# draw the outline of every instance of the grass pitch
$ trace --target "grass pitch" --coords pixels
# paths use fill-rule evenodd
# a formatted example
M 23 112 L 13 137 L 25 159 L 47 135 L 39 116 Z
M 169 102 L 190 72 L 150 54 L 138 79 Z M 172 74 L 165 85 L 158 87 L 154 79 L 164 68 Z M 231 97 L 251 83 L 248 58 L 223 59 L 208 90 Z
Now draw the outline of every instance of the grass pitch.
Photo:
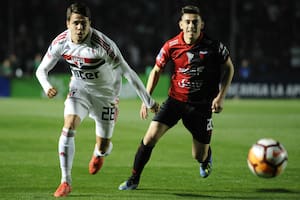
M 88 165 L 95 142 L 94 123 L 88 117 L 79 128 L 76 137 L 76 151 L 73 169 L 73 190 L 68 199 L 121 199 L 163 200 L 176 199 L 214 199 L 262 199 L 266 200 L 273 199 L 300 199 L 300 100 L 227 100 L 222 114 L 214 115 L 214 131 L 212 140 L 213 158 L 213 173 L 206 179 L 199 178 L 198 163 L 191 158 L 191 137 L 180 123 L 166 134 L 159 142 L 154 150 L 150 161 L 145 168 L 138 190 L 132 191 L 118 191 L 118 185 L 129 177 L 136 149 L 148 126 L 150 119 L 143 121 L 139 119 L 140 100 L 121 100 L 120 107 L 120 112 L 113 138 L 114 149 L 111 155 L 106 158 L 104 166 L 98 174 L 93 176 L 88 174 Z M 0 199 L 54 199 L 53 194 L 60 181 L 60 172 L 57 151 L 57 143 L 63 123 L 63 100 L 35 99 L 0 99 L 0 195 Z M 287 149 L 289 157 L 288 164 L 285 172 L 276 178 L 268 179 L 259 178 L 252 175 L 247 166 L 246 160 L 248 151 L 252 144 L 262 137 L 269 137 L 279 140 Z

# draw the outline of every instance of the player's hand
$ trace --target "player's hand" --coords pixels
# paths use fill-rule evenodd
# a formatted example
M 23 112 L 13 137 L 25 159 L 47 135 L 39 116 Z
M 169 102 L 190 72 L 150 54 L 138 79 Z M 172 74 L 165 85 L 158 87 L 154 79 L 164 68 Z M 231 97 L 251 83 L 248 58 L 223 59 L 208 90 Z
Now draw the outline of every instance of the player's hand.
M 52 98 L 56 96 L 58 92 L 57 89 L 53 88 L 50 88 L 47 93 L 48 98 Z
M 216 97 L 213 101 L 212 104 L 211 108 L 213 113 L 218 113 L 222 112 L 223 108 L 223 99 L 221 98 Z
M 147 119 L 148 115 L 148 110 L 145 104 L 143 103 L 142 103 L 140 111 L 140 117 L 143 119 Z M 157 113 L 159 109 L 159 105 L 156 101 L 152 108 L 150 108 L 150 111 L 153 113 Z
M 140 115 L 141 119 L 144 119 L 142 120 L 147 119 L 148 115 L 148 110 L 145 104 L 143 103 L 142 103 L 140 111 Z

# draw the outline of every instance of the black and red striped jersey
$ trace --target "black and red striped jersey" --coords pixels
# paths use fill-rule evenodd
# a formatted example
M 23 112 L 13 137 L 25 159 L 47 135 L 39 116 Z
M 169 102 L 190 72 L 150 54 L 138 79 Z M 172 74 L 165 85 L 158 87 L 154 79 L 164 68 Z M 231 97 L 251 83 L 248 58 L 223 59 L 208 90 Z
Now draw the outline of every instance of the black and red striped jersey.
M 169 89 L 169 96 L 183 102 L 198 103 L 205 104 L 210 103 L 217 94 L 219 90 L 219 85 L 221 77 L 221 65 L 225 63 L 229 56 L 229 52 L 226 47 L 220 42 L 209 38 L 206 34 L 202 33 L 196 42 L 192 45 L 186 44 L 183 39 L 183 31 L 176 36 L 169 40 L 164 44 L 156 58 L 156 65 L 163 69 L 169 61 L 173 62 L 174 66 L 171 79 L 171 85 Z

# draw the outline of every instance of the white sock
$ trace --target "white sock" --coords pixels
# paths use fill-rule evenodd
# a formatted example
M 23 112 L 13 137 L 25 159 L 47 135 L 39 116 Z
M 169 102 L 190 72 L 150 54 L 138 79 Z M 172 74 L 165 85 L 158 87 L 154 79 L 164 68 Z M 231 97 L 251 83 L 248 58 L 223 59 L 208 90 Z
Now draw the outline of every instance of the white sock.
M 75 152 L 75 145 L 74 138 L 76 131 L 65 128 L 63 128 L 62 131 L 61 135 L 59 139 L 59 143 L 58 147 L 60 164 L 61 172 L 61 182 L 68 182 L 70 185 L 72 181 L 71 176 L 71 171 L 73 163 L 73 160 Z
M 96 156 L 101 156 L 102 157 L 107 156 L 111 153 L 113 146 L 112 141 L 111 143 L 110 141 L 109 146 L 106 152 L 104 153 L 102 153 L 100 152 L 97 144 L 95 145 L 94 154 Z

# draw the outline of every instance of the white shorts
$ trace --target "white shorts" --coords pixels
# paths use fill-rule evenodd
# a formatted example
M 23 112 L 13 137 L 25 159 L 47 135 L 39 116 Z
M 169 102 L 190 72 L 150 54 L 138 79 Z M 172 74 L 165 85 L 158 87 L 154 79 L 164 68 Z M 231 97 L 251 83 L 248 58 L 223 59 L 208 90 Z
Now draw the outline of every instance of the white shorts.
M 82 122 L 88 114 L 95 121 L 96 129 L 96 135 L 102 138 L 111 138 L 113 134 L 115 123 L 117 119 L 118 113 L 118 98 L 115 99 L 98 96 L 94 96 L 88 93 L 86 90 L 77 86 L 71 88 L 68 96 L 65 101 L 64 116 L 69 115 L 78 115 Z

